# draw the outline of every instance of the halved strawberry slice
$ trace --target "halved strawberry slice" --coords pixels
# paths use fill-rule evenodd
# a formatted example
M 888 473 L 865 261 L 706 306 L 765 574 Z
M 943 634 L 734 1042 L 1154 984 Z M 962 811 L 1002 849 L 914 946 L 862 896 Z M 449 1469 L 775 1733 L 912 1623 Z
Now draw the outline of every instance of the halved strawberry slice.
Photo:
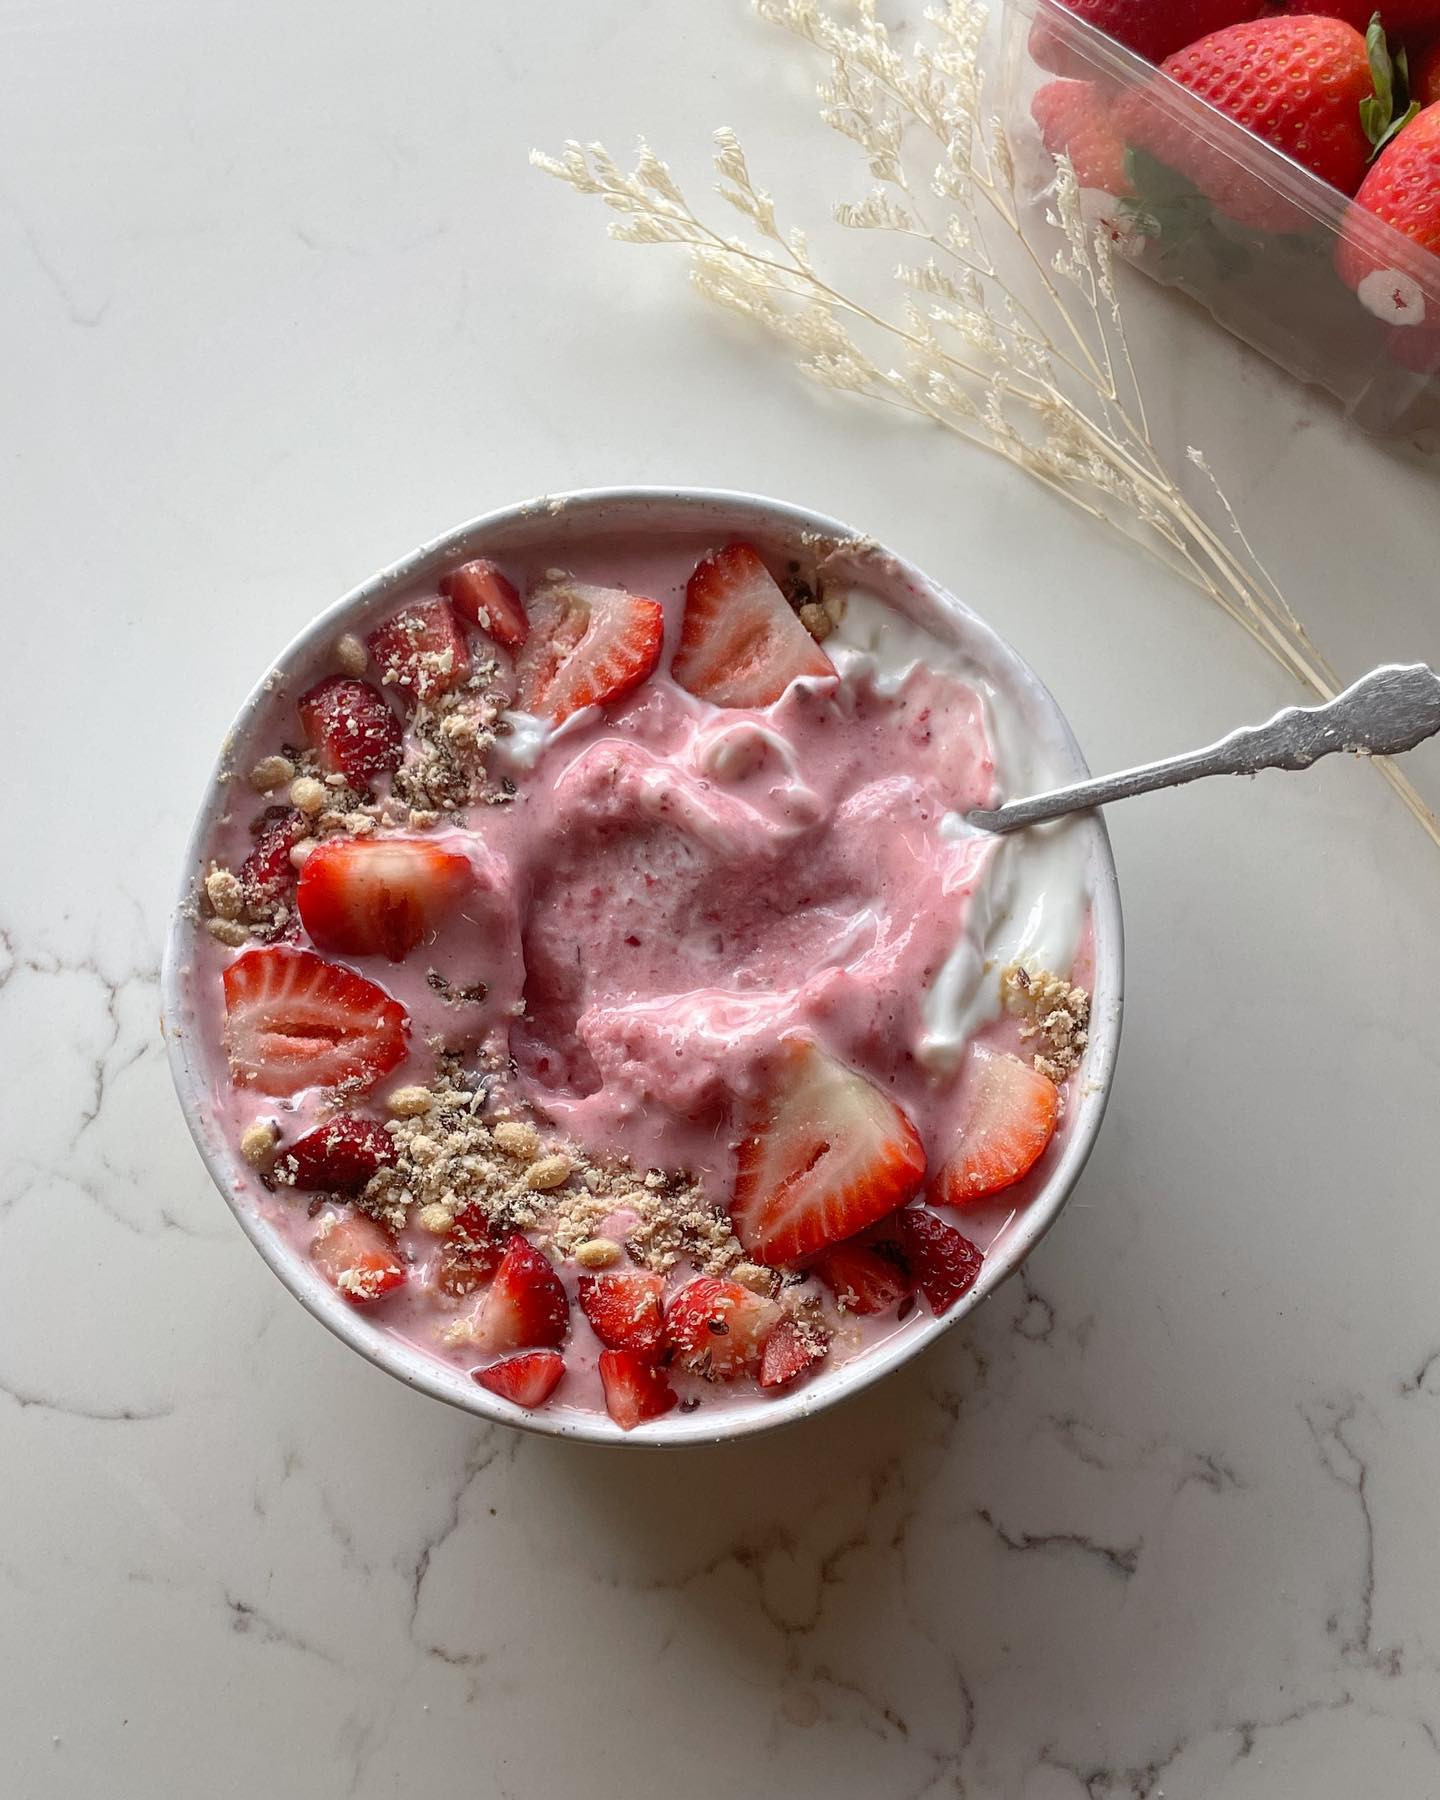
M 452 606 L 445 599 L 412 604 L 397 611 L 370 634 L 367 641 L 382 682 L 398 687 L 413 701 L 429 701 L 464 684 L 470 674 L 470 656 L 464 632 Z
M 496 1234 L 488 1217 L 478 1205 L 466 1204 L 458 1210 L 451 1230 L 442 1242 L 433 1277 L 434 1285 L 453 1298 L 462 1298 L 474 1292 L 492 1278 L 500 1264 L 506 1247 L 502 1238 Z
M 549 1398 L 565 1374 L 564 1358 L 555 1350 L 540 1350 L 511 1357 L 487 1368 L 472 1370 L 473 1379 L 488 1390 L 527 1410 L 537 1408 Z
M 855 1234 L 905 1203 L 922 1184 L 926 1157 L 919 1135 L 905 1114 L 872 1083 L 825 1054 L 809 1039 L 789 1039 L 782 1045 L 769 1100 L 754 1110 L 739 1148 L 736 1179 L 730 1210 L 734 1229 L 742 1245 L 760 1261 L 771 1264 L 797 1261 Z
M 273 1096 L 292 1095 L 305 1088 L 350 1082 L 368 1087 L 404 1059 L 409 1020 L 404 1008 L 381 988 L 347 968 L 300 949 L 278 946 L 247 951 L 224 969 L 223 980 L 227 1016 L 225 1038 L 234 1081 Z
M 517 1233 L 510 1238 L 485 1301 L 476 1339 L 493 1352 L 529 1346 L 556 1346 L 563 1341 L 568 1328 L 569 1304 L 561 1281 L 545 1255 Z
M 626 693 L 647 678 L 657 664 L 663 640 L 663 611 L 656 601 L 624 591 L 583 584 L 568 577 L 547 581 L 531 591 L 529 602 L 530 632 L 516 663 L 517 707 L 558 723 L 587 705 L 601 705 Z
M 392 1238 L 376 1221 L 361 1213 L 334 1213 L 323 1216 L 312 1242 L 309 1254 L 318 1269 L 348 1301 L 357 1306 L 370 1303 L 406 1284 L 406 1269 Z
M 786 1313 L 780 1319 L 765 1341 L 760 1365 L 759 1382 L 762 1389 L 772 1389 L 787 1385 L 824 1359 L 828 1352 L 828 1344 L 819 1332 L 803 1327 L 792 1314 Z
M 734 543 L 702 560 L 688 582 L 680 645 L 671 665 L 674 679 L 689 691 L 720 706 L 761 708 L 779 699 L 793 680 L 801 676 L 828 677 L 836 673 L 830 660 L 796 615 L 755 550 L 747 544 Z
M 364 1187 L 379 1169 L 394 1163 L 397 1151 L 393 1138 L 379 1122 L 341 1113 L 302 1136 L 280 1157 L 277 1167 L 283 1175 L 287 1175 L 295 1188 L 304 1191 L 355 1192 Z
M 663 1324 L 662 1277 L 643 1271 L 610 1271 L 579 1277 L 578 1296 L 583 1313 L 602 1344 L 609 1349 L 624 1349 L 652 1353 L 660 1348 Z
M 296 706 L 307 738 L 325 771 L 338 774 L 363 789 L 379 774 L 396 770 L 402 758 L 403 736 L 399 723 L 383 696 L 371 685 L 348 677 L 334 676 L 321 681 L 301 696 Z
M 278 907 L 287 904 L 296 884 L 296 870 L 290 856 L 292 847 L 308 834 L 309 826 L 305 816 L 295 808 L 278 805 L 266 808 L 253 827 L 255 834 L 255 845 L 241 864 L 239 875 L 247 910 L 254 917 L 273 916 Z
M 911 1291 L 911 1284 L 904 1269 L 877 1250 L 856 1243 L 842 1243 L 828 1251 L 814 1263 L 814 1272 L 833 1293 L 842 1309 L 856 1316 L 869 1316 L 883 1313 L 898 1305 Z
M 973 1047 L 958 1148 L 940 1170 L 929 1197 L 933 1203 L 961 1206 L 985 1199 L 1017 1182 L 1031 1170 L 1051 1141 L 1059 1119 L 1060 1095 L 1054 1082 L 1014 1055 Z
M 494 563 L 486 559 L 476 559 L 449 573 L 439 583 L 440 592 L 448 598 L 463 616 L 507 650 L 516 651 L 523 645 L 529 633 L 529 623 L 517 590 Z
M 983 1266 L 984 1256 L 977 1246 L 932 1213 L 916 1206 L 901 1211 L 894 1222 L 897 1241 L 915 1282 L 925 1296 L 937 1316 L 943 1315 L 973 1286 Z
M 680 1367 L 711 1380 L 727 1381 L 757 1366 L 764 1341 L 781 1315 L 776 1303 L 730 1280 L 701 1276 L 686 1284 L 671 1300 L 665 1311 L 665 1338 Z
M 322 949 L 358 956 L 380 954 L 398 963 L 423 939 L 431 938 L 473 883 L 473 867 L 465 855 L 424 839 L 378 838 L 330 838 L 312 850 L 300 874 L 297 897 L 301 920 L 313 941 Z
M 630 1350 L 604 1350 L 597 1361 L 607 1409 L 612 1420 L 624 1430 L 629 1431 L 644 1421 L 668 1413 L 679 1401 L 664 1373 L 648 1355 Z

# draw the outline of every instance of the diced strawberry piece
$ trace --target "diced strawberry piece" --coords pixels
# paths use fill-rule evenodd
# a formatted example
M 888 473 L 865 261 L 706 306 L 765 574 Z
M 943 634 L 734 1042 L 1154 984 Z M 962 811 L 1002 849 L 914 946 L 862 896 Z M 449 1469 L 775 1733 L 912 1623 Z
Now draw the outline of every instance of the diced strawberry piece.
M 628 1350 L 604 1350 L 597 1361 L 607 1409 L 613 1421 L 628 1432 L 644 1421 L 665 1414 L 679 1402 L 664 1372 L 645 1354 Z
M 392 1238 L 376 1221 L 360 1213 L 334 1213 L 322 1218 L 311 1245 L 310 1256 L 318 1269 L 348 1301 L 357 1306 L 371 1303 L 406 1284 L 406 1269 Z
M 397 686 L 413 702 L 427 702 L 464 684 L 470 674 L 470 656 L 464 632 L 452 606 L 444 599 L 414 604 L 400 609 L 372 632 L 367 641 L 382 683 Z
M 934 1203 L 961 1206 L 985 1199 L 1023 1178 L 1041 1157 L 1055 1133 L 1061 1100 L 1055 1083 L 1016 1056 L 988 1051 L 976 1045 L 971 1054 L 958 1149 L 940 1170 L 929 1197 Z
M 829 1346 L 819 1332 L 805 1327 L 791 1314 L 784 1313 L 765 1341 L 760 1364 L 759 1383 L 763 1389 L 772 1389 L 788 1385 L 825 1358 Z
M 239 872 L 246 908 L 252 916 L 274 917 L 279 909 L 287 905 L 296 885 L 296 870 L 290 856 L 292 847 L 308 834 L 308 822 L 297 809 L 277 805 L 265 809 L 255 824 L 255 845 L 242 863 Z
M 731 1216 L 737 1238 L 760 1261 L 773 1264 L 798 1261 L 858 1232 L 905 1203 L 918 1190 L 925 1173 L 925 1153 L 917 1131 L 900 1108 L 868 1080 L 826 1055 L 811 1040 L 791 1039 L 784 1043 L 768 1101 L 753 1111 L 739 1149 Z
M 395 770 L 400 764 L 403 746 L 402 728 L 383 696 L 371 685 L 348 677 L 334 676 L 321 681 L 302 695 L 296 706 L 307 738 L 325 771 L 339 774 L 358 787 L 366 788 L 377 775 Z
M 355 956 L 382 955 L 398 963 L 418 944 L 432 937 L 474 882 L 472 865 L 465 855 L 427 840 L 375 837 L 327 839 L 310 853 L 300 874 L 297 896 L 301 920 L 313 941 L 322 949 Z
M 578 1286 L 579 1304 L 596 1335 L 606 1348 L 655 1353 L 660 1347 L 663 1327 L 662 1280 L 658 1275 L 640 1271 L 609 1271 L 594 1275 L 581 1275 Z
M 434 1285 L 454 1299 L 468 1296 L 491 1279 L 500 1265 L 506 1244 L 495 1232 L 486 1214 L 476 1205 L 465 1205 L 457 1212 L 453 1226 L 442 1242 L 433 1277 Z
M 493 1352 L 530 1346 L 556 1346 L 564 1340 L 569 1324 L 569 1304 L 561 1281 L 545 1255 L 517 1233 L 510 1238 L 485 1301 L 479 1325 L 478 1341 Z
M 972 1242 L 927 1210 L 911 1207 L 899 1212 L 894 1223 L 898 1242 L 914 1280 L 938 1317 L 944 1314 L 974 1285 L 983 1265 L 983 1254 Z
M 555 1350 L 540 1350 L 511 1357 L 487 1368 L 472 1371 L 473 1379 L 488 1390 L 527 1410 L 539 1407 L 549 1398 L 565 1374 L 564 1358 Z
M 374 982 L 305 950 L 280 946 L 248 950 L 224 969 L 223 980 L 227 1016 L 225 1040 L 235 1083 L 275 1096 L 292 1095 L 305 1088 L 349 1082 L 368 1087 L 404 1059 L 409 1020 L 404 1008 Z
M 440 590 L 464 617 L 507 650 L 516 651 L 524 644 L 529 633 L 529 623 L 517 590 L 494 563 L 485 559 L 478 559 L 462 566 L 444 577 L 439 584 Z
M 279 1160 L 277 1168 L 298 1190 L 313 1191 L 355 1192 L 364 1187 L 380 1168 L 392 1165 L 396 1158 L 395 1142 L 381 1123 L 349 1114 L 340 1114 L 299 1138 Z
M 805 628 L 755 550 L 737 542 L 709 556 L 698 565 L 688 582 L 681 640 L 672 665 L 673 678 L 687 690 L 720 706 L 760 708 L 776 702 L 797 677 L 834 677 L 835 670 L 827 655 Z
M 781 1315 L 775 1303 L 730 1280 L 701 1276 L 686 1284 L 671 1300 L 665 1311 L 665 1339 L 681 1368 L 717 1381 L 726 1381 L 758 1366 L 763 1342 Z
M 877 1250 L 855 1243 L 842 1243 L 828 1251 L 814 1263 L 814 1272 L 833 1293 L 843 1310 L 858 1316 L 872 1316 L 889 1311 L 910 1293 L 911 1285 L 904 1270 L 894 1261 Z
M 655 601 L 620 590 L 588 585 L 566 578 L 545 582 L 532 591 L 529 602 L 529 634 L 516 662 L 517 705 L 524 711 L 543 716 L 557 724 L 587 705 L 603 705 L 631 690 L 649 676 L 657 664 L 663 640 L 663 610 Z

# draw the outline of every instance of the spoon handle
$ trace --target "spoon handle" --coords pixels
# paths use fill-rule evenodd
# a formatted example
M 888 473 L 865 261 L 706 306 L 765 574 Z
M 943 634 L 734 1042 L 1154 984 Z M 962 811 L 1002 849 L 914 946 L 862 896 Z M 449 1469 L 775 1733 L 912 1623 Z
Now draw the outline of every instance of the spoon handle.
M 1396 755 L 1409 750 L 1440 731 L 1440 677 L 1425 664 L 1379 666 L 1325 705 L 1287 708 L 1262 725 L 1238 729 L 1207 748 L 1006 804 L 993 811 L 972 811 L 967 818 L 975 828 L 1001 834 L 1135 795 L 1216 775 L 1251 775 L 1268 768 L 1303 770 L 1325 755 L 1343 751 L 1361 755 Z

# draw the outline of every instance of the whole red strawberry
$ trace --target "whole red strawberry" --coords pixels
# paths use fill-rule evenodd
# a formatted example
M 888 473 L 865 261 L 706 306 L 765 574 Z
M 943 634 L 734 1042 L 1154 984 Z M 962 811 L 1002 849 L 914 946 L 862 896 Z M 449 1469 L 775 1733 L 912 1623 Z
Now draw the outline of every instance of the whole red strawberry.
M 1133 195 L 1134 190 L 1126 169 L 1124 141 L 1114 125 L 1111 96 L 1096 82 L 1055 80 L 1037 90 L 1030 108 L 1051 156 L 1069 155 L 1080 189 L 1100 190 L 1117 197 Z
M 1440 103 L 1440 38 L 1411 60 L 1410 79 L 1410 92 L 1413 99 L 1423 108 Z
M 1343 21 L 1364 32 L 1378 10 L 1387 33 L 1400 34 L 1440 29 L 1440 0 L 1289 0 L 1283 10 L 1292 15 L 1324 15 Z
M 1162 72 L 1348 195 L 1354 193 L 1362 181 L 1373 146 L 1361 116 L 1361 103 L 1374 98 L 1375 84 L 1365 38 L 1350 25 L 1330 18 L 1281 16 L 1227 28 L 1165 59 Z M 1197 135 L 1188 122 L 1172 118 L 1162 102 L 1138 91 L 1119 110 L 1128 140 L 1187 177 L 1226 215 L 1251 229 L 1276 232 L 1301 229 L 1308 221 L 1292 202 L 1218 146 Z
M 1395 258 L 1408 266 L 1395 268 L 1375 230 L 1363 216 L 1372 214 L 1430 253 L 1440 255 L 1440 104 L 1424 109 L 1391 141 L 1365 179 L 1348 214 L 1337 253 L 1337 271 L 1371 311 L 1391 325 L 1413 329 L 1440 320 L 1440 264 L 1436 264 L 1434 280 L 1423 280 L 1428 271 L 1422 258 Z
M 1263 9 L 1264 0 L 1061 0 L 1067 11 L 1113 38 L 1147 60 L 1156 63 L 1189 44 L 1225 27 L 1255 19 Z M 1033 28 L 1030 47 L 1033 59 L 1043 67 L 1080 76 L 1095 73 L 1094 67 L 1063 43 L 1059 28 L 1042 17 Z

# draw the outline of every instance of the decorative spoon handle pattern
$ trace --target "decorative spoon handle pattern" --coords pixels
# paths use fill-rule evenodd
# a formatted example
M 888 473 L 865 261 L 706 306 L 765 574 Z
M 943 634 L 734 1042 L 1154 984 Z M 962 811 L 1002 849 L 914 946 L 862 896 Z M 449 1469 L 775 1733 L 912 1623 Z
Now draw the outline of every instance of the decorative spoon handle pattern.
M 1370 672 L 1327 704 L 1311 708 L 1286 708 L 1262 725 L 1238 729 L 1207 748 L 1006 804 L 992 811 L 976 810 L 966 816 L 973 828 L 994 833 L 1009 832 L 1135 795 L 1218 775 L 1252 775 L 1266 769 L 1304 770 L 1323 757 L 1338 751 L 1370 756 L 1403 754 L 1440 731 L 1440 676 L 1424 664 L 1382 666 Z

